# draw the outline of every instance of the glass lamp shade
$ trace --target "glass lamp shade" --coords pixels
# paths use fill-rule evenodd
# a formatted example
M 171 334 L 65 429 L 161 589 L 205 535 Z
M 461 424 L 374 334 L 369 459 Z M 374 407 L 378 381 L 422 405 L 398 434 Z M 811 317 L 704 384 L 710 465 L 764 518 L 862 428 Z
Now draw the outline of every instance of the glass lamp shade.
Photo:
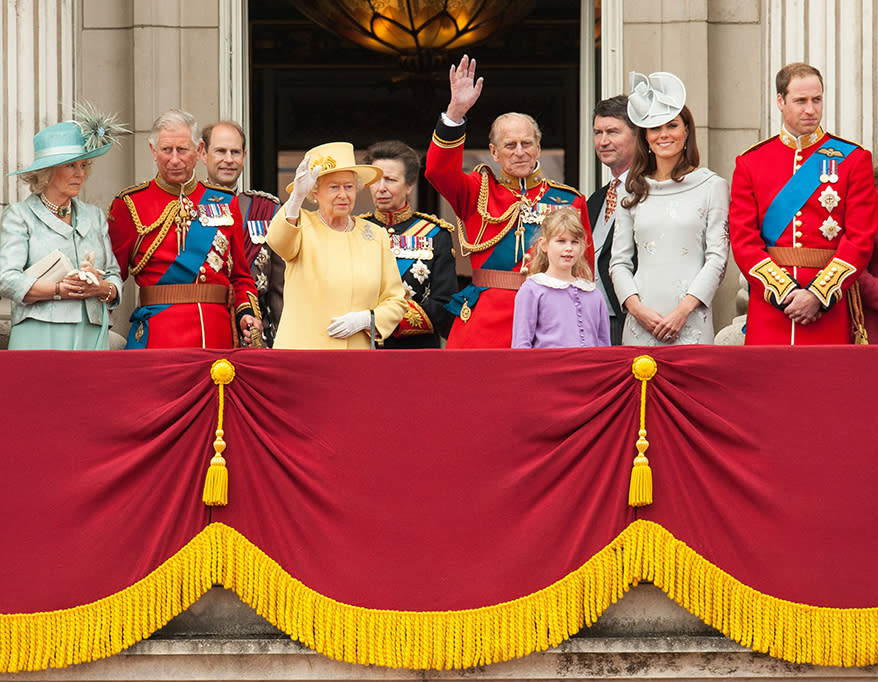
M 445 53 L 479 42 L 528 13 L 534 4 L 533 0 L 289 0 L 301 13 L 323 27 L 368 49 L 397 55 L 405 69 L 418 72 L 430 71 L 441 62 Z

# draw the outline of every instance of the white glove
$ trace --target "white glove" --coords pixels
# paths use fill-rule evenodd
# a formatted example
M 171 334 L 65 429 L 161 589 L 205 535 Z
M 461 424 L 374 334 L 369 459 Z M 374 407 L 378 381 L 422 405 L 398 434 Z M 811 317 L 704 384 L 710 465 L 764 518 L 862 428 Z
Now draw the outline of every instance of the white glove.
M 371 315 L 369 310 L 361 310 L 363 311 L 350 312 L 338 317 L 331 318 L 331 323 L 327 328 L 328 335 L 335 338 L 348 338 L 361 331 L 369 328 L 371 321 Z
M 317 178 L 321 170 L 321 166 L 317 165 L 313 170 L 309 170 L 310 159 L 310 155 L 306 155 L 297 168 L 294 180 L 294 184 L 292 192 L 284 207 L 286 216 L 291 219 L 298 219 L 300 209 L 306 197 L 316 184 Z

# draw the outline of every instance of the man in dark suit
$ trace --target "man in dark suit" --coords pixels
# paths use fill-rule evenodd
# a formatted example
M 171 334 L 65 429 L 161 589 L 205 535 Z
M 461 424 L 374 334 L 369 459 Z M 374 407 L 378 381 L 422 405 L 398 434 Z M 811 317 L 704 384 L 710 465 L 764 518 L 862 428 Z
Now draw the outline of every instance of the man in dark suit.
M 600 161 L 608 167 L 613 177 L 611 181 L 592 194 L 587 201 L 588 216 L 592 229 L 597 273 L 594 280 L 605 296 L 610 314 L 611 343 L 620 346 L 625 313 L 617 298 L 608 272 L 614 232 L 614 212 L 632 161 L 636 144 L 636 131 L 627 114 L 627 98 L 624 94 L 600 101 L 595 108 L 593 118 L 593 136 L 595 151 Z

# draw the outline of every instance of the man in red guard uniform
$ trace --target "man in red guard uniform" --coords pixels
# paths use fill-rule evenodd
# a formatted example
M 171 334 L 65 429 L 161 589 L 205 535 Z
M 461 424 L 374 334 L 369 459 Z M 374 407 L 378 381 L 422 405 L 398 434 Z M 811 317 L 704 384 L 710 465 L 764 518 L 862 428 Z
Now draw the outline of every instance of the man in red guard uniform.
M 450 204 L 465 226 L 459 233 L 463 254 L 472 256 L 473 282 L 453 296 L 448 308 L 456 317 L 447 344 L 447 348 L 510 348 L 515 294 L 525 277 L 526 253 L 538 234 L 542 220 L 550 211 L 567 206 L 578 210 L 589 241 L 586 252 L 587 261 L 594 272 L 594 255 L 584 197 L 576 190 L 543 177 L 539 164 L 541 132 L 533 117 L 518 113 L 501 114 L 491 125 L 489 150 L 502 169 L 498 179 L 486 165 L 479 165 L 469 174 L 462 171 L 465 134 L 465 116 L 480 96 L 484 79 L 474 79 L 476 62 L 464 56 L 459 65 L 450 69 L 450 103 L 438 122 L 427 154 L 425 176 Z
M 124 281 L 130 271 L 140 288 L 140 306 L 134 310 L 126 348 L 157 348 L 180 347 L 226 348 L 234 346 L 236 336 L 249 344 L 252 333 L 261 333 L 256 288 L 248 269 L 242 246 L 242 220 L 236 197 L 227 189 L 197 182 L 194 172 L 202 147 L 194 117 L 185 111 L 169 110 L 155 121 L 148 142 L 159 173 L 155 179 L 121 191 L 110 206 L 109 233 Z M 239 335 L 233 325 L 230 310 L 234 312 Z
M 238 204 L 243 218 L 243 247 L 245 256 L 257 288 L 262 319 L 264 339 L 269 348 L 272 344 L 283 307 L 284 261 L 265 244 L 268 226 L 279 204 L 278 198 L 266 192 L 247 190 L 237 193 L 238 182 L 243 170 L 247 154 L 245 133 L 238 123 L 225 119 L 204 127 L 201 133 L 203 148 L 201 158 L 207 169 L 209 183 L 224 187 L 237 194 Z
M 851 342 L 852 326 L 845 295 L 869 261 L 878 219 L 878 200 L 873 182 L 871 154 L 855 144 L 826 133 L 820 128 L 823 106 L 823 81 L 819 70 L 802 62 L 784 66 L 776 76 L 777 104 L 784 120 L 780 134 L 752 147 L 738 157 L 731 190 L 730 235 L 734 258 L 750 283 L 746 336 L 746 344 L 843 344 Z

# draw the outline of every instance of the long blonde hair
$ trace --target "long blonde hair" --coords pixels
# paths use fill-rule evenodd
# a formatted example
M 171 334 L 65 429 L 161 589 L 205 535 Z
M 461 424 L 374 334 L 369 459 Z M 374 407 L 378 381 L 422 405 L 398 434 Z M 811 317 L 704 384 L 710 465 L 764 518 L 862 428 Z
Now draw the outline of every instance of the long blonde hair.
M 572 208 L 564 207 L 553 211 L 546 216 L 542 223 L 539 238 L 535 243 L 533 249 L 534 253 L 532 261 L 528 269 L 529 273 L 534 274 L 544 272 L 548 269 L 549 263 L 547 254 L 540 247 L 540 240 L 547 242 L 567 231 L 582 242 L 582 252 L 572 268 L 572 274 L 576 277 L 581 277 L 593 281 L 593 272 L 585 260 L 584 256 L 588 241 L 578 212 Z

